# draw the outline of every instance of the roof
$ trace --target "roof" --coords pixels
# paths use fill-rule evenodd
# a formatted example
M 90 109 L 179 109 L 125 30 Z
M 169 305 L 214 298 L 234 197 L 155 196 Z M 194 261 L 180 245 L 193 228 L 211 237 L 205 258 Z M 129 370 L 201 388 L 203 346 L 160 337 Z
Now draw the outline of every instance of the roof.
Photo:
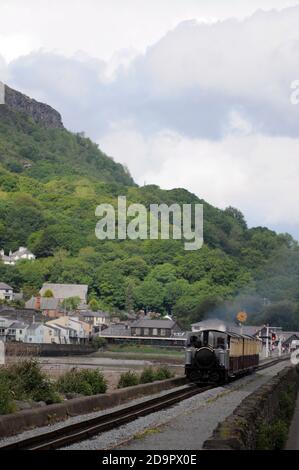
M 218 319 L 208 319 L 200 322 L 195 323 L 191 325 L 195 333 L 195 329 L 202 330 L 207 329 L 216 330 L 214 331 L 233 332 L 239 334 L 247 335 L 252 336 L 256 335 L 264 326 L 249 326 L 245 325 L 239 326 L 239 325 L 222 320 Z
M 173 328 L 176 323 L 174 320 L 153 319 L 141 318 L 131 324 L 131 327 L 136 328 L 134 327 L 141 328 L 156 328 L 169 329 Z
M 108 318 L 111 316 L 107 313 L 102 311 L 92 312 L 94 311 L 85 311 L 80 314 L 81 316 L 86 317 L 104 318 Z
M 85 303 L 88 289 L 88 285 L 76 284 L 60 284 L 44 283 L 40 291 L 41 297 L 47 290 L 51 290 L 55 299 L 66 299 L 72 297 L 78 297 Z
M 237 332 L 228 330 L 225 331 L 216 329 L 214 328 L 208 328 L 198 331 L 194 331 L 190 333 L 189 332 L 189 336 L 195 336 L 200 334 L 206 331 L 212 332 L 221 333 L 230 337 L 238 338 L 242 338 L 254 340 L 258 340 L 257 338 L 251 335 L 247 334 L 241 334 Z
M 15 320 L 14 320 L 10 318 L 0 317 L 0 321 L 1 325 L 0 325 L 3 329 L 4 326 L 4 328 L 8 328 L 13 324 Z
M 57 327 L 51 324 L 45 323 L 45 327 L 47 327 L 59 332 L 60 332 L 60 328 Z
M 7 284 L 2 282 L 0 282 L 0 290 L 6 290 L 10 289 L 8 290 L 13 290 L 13 288 Z
M 116 336 L 120 335 L 121 336 L 125 335 L 126 336 L 130 336 L 130 329 L 124 324 L 120 324 L 118 325 L 114 325 L 110 326 L 102 331 L 101 333 L 98 333 L 98 336 Z
M 16 329 L 25 328 L 29 326 L 28 324 L 24 322 L 17 321 L 13 323 L 8 327 L 11 329 Z
M 44 326 L 44 324 L 42 323 L 33 323 L 29 326 L 28 331 L 29 332 L 34 331 L 36 330 L 42 326 Z
M 69 331 L 76 331 L 75 328 L 73 328 L 69 326 L 59 325 L 61 324 L 59 324 L 54 323 L 46 326 L 50 326 L 53 325 L 55 328 L 60 329 L 66 330 Z
M 59 299 L 51 297 L 52 298 L 41 297 L 40 300 L 41 310 L 55 310 L 58 308 L 59 304 Z M 27 301 L 25 305 L 27 309 L 35 309 L 36 307 L 36 299 L 37 298 L 33 297 L 31 299 Z

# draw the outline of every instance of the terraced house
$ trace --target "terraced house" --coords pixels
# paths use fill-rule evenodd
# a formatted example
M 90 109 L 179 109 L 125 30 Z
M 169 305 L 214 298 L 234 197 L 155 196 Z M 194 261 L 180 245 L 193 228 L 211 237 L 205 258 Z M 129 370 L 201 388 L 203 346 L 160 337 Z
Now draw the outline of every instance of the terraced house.
M 2 282 L 0 282 L 0 300 L 11 301 L 13 300 L 14 295 L 13 288 L 7 284 Z

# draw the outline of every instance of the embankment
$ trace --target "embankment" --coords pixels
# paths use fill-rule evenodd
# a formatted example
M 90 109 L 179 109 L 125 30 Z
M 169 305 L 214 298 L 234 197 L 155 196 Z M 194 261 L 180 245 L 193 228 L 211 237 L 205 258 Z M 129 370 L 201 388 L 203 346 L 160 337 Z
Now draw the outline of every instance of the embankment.
M 211 438 L 206 441 L 203 446 L 204 449 L 251 450 L 261 449 L 270 450 L 283 448 L 286 440 L 290 423 L 294 410 L 298 387 L 298 369 L 295 367 L 288 367 L 279 373 L 273 378 L 259 389 L 246 398 L 242 402 L 230 416 L 218 425 Z
M 170 379 L 126 388 L 101 395 L 97 395 L 72 399 L 59 404 L 55 404 L 18 412 L 12 414 L 0 416 L 0 438 L 11 436 L 33 428 L 45 426 L 68 418 L 77 415 L 85 414 L 110 408 L 140 397 L 157 393 L 186 383 L 186 377 L 177 377 L 179 378 Z

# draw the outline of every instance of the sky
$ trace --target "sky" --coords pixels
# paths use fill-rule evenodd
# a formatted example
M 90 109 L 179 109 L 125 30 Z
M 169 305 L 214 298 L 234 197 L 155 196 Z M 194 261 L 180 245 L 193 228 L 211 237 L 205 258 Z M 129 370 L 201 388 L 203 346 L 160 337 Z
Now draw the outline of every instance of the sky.
M 299 1 L 271 0 L 28 0 L 0 0 L 0 80 L 39 100 L 46 102 L 61 112 L 66 127 L 73 131 L 85 131 L 106 153 L 127 166 L 138 184 L 157 184 L 166 189 L 184 187 L 217 207 L 224 208 L 231 205 L 242 210 L 250 226 L 263 225 L 281 232 L 289 232 L 299 240 L 299 91 L 299 22 Z

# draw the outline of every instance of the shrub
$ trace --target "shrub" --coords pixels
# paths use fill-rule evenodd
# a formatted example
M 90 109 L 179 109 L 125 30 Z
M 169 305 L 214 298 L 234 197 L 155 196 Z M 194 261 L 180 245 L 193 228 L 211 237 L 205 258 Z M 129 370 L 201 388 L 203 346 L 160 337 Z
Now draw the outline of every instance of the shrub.
M 172 378 L 174 375 L 167 366 L 162 366 L 158 368 L 155 373 L 155 380 L 164 380 Z
M 28 361 L 25 361 L 18 364 L 7 367 L 3 372 L 10 387 L 13 392 L 14 398 L 18 400 L 25 400 L 30 399 L 36 401 L 43 401 L 49 404 L 62 401 L 54 386 L 46 375 L 42 372 L 38 363 L 32 359 Z
M 86 369 L 80 370 L 73 368 L 60 377 L 57 382 L 57 388 L 60 392 L 65 393 L 76 393 L 86 395 L 93 395 L 103 393 L 105 393 L 107 389 L 107 385 L 104 377 L 102 373 L 98 370 L 90 370 Z
M 288 427 L 286 423 L 281 420 L 277 420 L 274 424 L 263 424 L 260 429 L 257 438 L 257 450 L 283 450 L 285 442 L 287 438 L 288 432 Z
M 122 373 L 118 383 L 118 388 L 123 388 L 138 385 L 139 383 L 139 379 L 138 375 L 135 372 L 129 371 L 124 373 Z
M 96 348 L 98 349 L 103 348 L 107 345 L 107 343 L 106 339 L 98 336 L 97 336 L 92 339 L 92 345 Z
M 140 383 L 144 383 L 142 384 L 153 382 L 156 380 L 155 372 L 152 367 L 146 367 L 143 371 L 140 377 Z
M 16 409 L 16 407 L 13 400 L 13 393 L 4 375 L 0 374 L 0 415 L 7 414 L 14 412 Z

